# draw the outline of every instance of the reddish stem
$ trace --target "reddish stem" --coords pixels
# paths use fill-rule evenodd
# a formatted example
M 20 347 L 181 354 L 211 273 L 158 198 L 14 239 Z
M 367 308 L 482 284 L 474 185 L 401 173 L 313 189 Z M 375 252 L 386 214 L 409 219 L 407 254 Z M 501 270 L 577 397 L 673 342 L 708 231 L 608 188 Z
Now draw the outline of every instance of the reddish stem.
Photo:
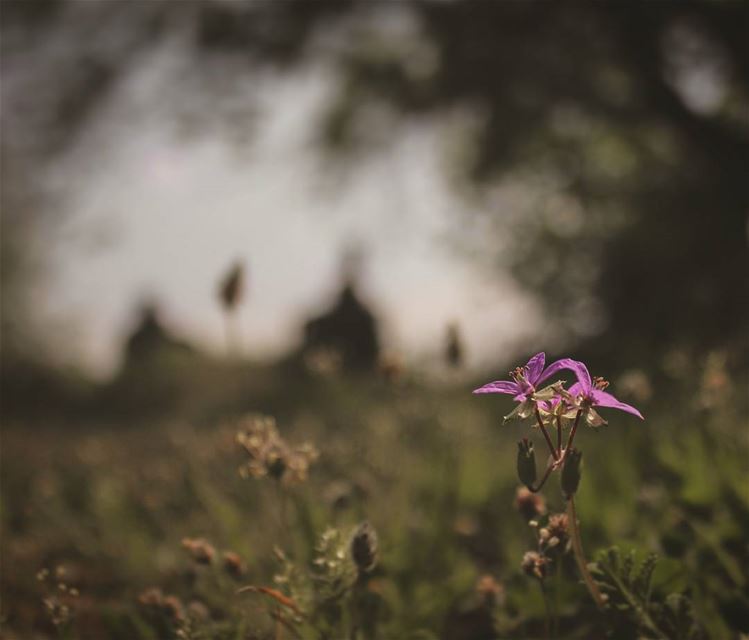
M 540 428 L 546 441 L 552 456 L 555 461 L 559 459 L 556 451 L 554 447 L 544 424 L 537 406 L 536 406 L 535 410 L 535 414 Z

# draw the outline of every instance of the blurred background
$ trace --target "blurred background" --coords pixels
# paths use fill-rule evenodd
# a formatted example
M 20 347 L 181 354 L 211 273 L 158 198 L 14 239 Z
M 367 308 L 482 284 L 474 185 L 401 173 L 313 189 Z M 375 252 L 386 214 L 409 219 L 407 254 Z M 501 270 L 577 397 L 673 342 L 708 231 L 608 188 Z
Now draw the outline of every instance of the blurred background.
M 328 439 L 341 426 L 392 408 L 394 429 L 453 411 L 456 439 L 465 443 L 468 468 L 477 468 L 483 435 L 472 445 L 466 416 L 492 430 L 507 404 L 474 401 L 468 392 L 542 350 L 583 359 L 613 379 L 622 398 L 673 419 L 729 406 L 731 428 L 745 427 L 746 373 L 749 362 L 749 111 L 749 13 L 746 2 L 593 3 L 329 0 L 148 2 L 144 1 L 2 0 L 2 372 L 4 529 L 6 601 L 20 608 L 10 614 L 11 629 L 40 629 L 30 587 L 19 578 L 76 550 L 77 558 L 90 530 L 50 546 L 29 531 L 73 526 L 17 503 L 19 495 L 65 492 L 71 461 L 96 432 L 116 451 L 127 437 L 136 449 L 174 428 L 208 428 L 249 410 L 275 414 L 303 434 Z M 139 570 L 110 569 L 112 600 Z M 91 444 L 92 460 L 73 463 L 106 477 L 101 451 Z M 429 610 L 414 624 L 441 630 L 444 620 Z M 37 473 L 54 458 L 63 466 L 58 477 Z M 354 429 L 362 447 L 375 446 L 367 432 Z M 400 406 L 410 397 L 430 410 Z M 512 486 L 510 471 L 496 485 Z M 720 485 L 735 488 L 737 474 Z M 95 529 L 103 520 L 88 513 Z

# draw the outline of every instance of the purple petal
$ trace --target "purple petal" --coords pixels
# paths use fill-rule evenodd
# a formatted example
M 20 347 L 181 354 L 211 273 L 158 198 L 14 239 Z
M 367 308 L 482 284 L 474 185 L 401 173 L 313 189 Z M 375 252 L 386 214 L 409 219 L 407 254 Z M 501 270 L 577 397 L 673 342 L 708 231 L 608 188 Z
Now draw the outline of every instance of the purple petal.
M 576 397 L 579 395 L 584 393 L 584 389 L 582 385 L 578 382 L 576 382 L 568 388 L 568 392 L 571 396 Z
M 644 419 L 641 413 L 635 408 L 625 403 L 621 402 L 611 394 L 597 389 L 592 390 L 592 396 L 596 406 L 608 407 L 618 409 L 639 417 L 640 419 Z
M 495 393 L 501 393 L 515 395 L 521 391 L 519 387 L 515 382 L 507 381 L 494 381 L 483 386 L 473 391 L 474 394 Z
M 577 378 L 578 382 L 582 385 L 583 393 L 588 394 L 592 388 L 592 383 L 590 375 L 586 366 L 582 362 L 570 359 L 563 359 L 554 364 L 563 363 L 562 368 L 568 369 L 574 372 Z
M 531 358 L 526 365 L 528 369 L 528 374 L 527 378 L 530 383 L 534 385 L 541 375 L 542 374 L 545 362 L 545 352 L 539 352 Z
M 565 370 L 570 370 L 575 371 L 572 366 L 576 361 L 567 358 L 558 360 L 551 364 L 539 377 L 534 383 L 535 385 L 539 385 L 546 380 L 560 371 Z

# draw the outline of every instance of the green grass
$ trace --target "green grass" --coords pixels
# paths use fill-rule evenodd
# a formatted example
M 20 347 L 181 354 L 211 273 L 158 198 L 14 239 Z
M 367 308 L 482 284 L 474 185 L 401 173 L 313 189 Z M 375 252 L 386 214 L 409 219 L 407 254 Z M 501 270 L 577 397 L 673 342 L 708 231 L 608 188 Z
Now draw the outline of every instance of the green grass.
M 231 420 L 202 414 L 200 420 L 166 419 L 125 427 L 6 424 L 2 445 L 2 560 L 3 630 L 8 638 L 56 636 L 42 609 L 43 586 L 34 577 L 42 567 L 65 566 L 67 583 L 79 589 L 69 634 L 81 638 L 157 638 L 174 632 L 138 605 L 138 595 L 153 585 L 179 597 L 184 605 L 200 601 L 209 612 L 188 631 L 195 638 L 280 638 L 268 614 L 274 602 L 257 595 L 234 593 L 243 584 L 271 586 L 279 568 L 273 549 L 281 546 L 300 568 L 308 567 L 320 534 L 330 525 L 345 530 L 367 518 L 379 534 L 379 564 L 366 588 L 377 603 L 376 638 L 438 638 L 455 629 L 468 640 L 486 637 L 476 624 L 483 614 L 493 621 L 496 637 L 545 637 L 544 603 L 537 583 L 520 572 L 521 555 L 533 545 L 533 532 L 514 509 L 516 440 L 530 432 L 530 425 L 500 423 L 509 401 L 500 397 L 473 397 L 467 389 L 429 389 L 415 384 L 333 378 L 258 403 L 257 410 L 274 409 L 283 436 L 292 443 L 310 440 L 322 451 L 307 483 L 279 491 L 271 479 L 242 480 L 236 472 L 242 460 Z M 577 500 L 584 544 L 590 560 L 597 550 L 613 545 L 661 555 L 654 581 L 656 592 L 683 591 L 694 598 L 697 618 L 710 638 L 737 638 L 747 623 L 749 503 L 747 426 L 737 392 L 714 410 L 695 409 L 677 391 L 645 407 L 646 422 L 609 412 L 610 425 L 597 432 L 585 429 L 576 443 L 584 452 L 583 478 Z M 611 622 L 595 610 L 568 556 L 557 586 L 561 638 L 599 637 Z M 237 583 L 218 568 L 195 567 L 179 544 L 183 537 L 206 537 L 219 551 L 236 550 L 247 563 L 247 574 Z M 483 608 L 474 585 L 486 573 L 504 585 L 504 601 L 490 610 Z M 544 491 L 551 511 L 565 508 L 555 476 Z M 533 431 L 537 451 L 543 451 L 543 440 Z

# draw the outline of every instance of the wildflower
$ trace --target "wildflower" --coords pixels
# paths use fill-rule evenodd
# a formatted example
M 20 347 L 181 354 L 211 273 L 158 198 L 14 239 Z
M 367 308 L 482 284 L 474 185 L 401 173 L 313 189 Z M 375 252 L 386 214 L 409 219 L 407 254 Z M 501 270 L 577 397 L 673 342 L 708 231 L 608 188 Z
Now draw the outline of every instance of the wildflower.
M 546 513 L 546 505 L 544 497 L 540 494 L 531 492 L 527 487 L 518 487 L 515 499 L 515 507 L 527 522 L 537 517 Z
M 574 362 L 568 359 L 556 361 L 545 369 L 545 352 L 539 352 L 531 358 L 525 366 L 518 367 L 509 373 L 512 380 L 506 381 L 501 380 L 489 383 L 473 391 L 474 394 L 495 393 L 500 393 L 512 395 L 514 400 L 521 404 L 509 415 L 504 420 L 514 417 L 525 418 L 531 415 L 535 407 L 534 397 L 540 384 L 561 370 L 570 368 L 568 363 Z
M 567 368 L 573 371 L 577 378 L 577 382 L 571 386 L 567 393 L 579 407 L 584 411 L 587 422 L 592 426 L 599 426 L 607 422 L 592 408 L 597 406 L 613 408 L 621 410 L 636 416 L 640 419 L 644 419 L 641 413 L 635 408 L 625 403 L 621 402 L 611 394 L 605 391 L 610 384 L 602 378 L 598 377 L 592 379 L 584 363 L 569 359 L 560 360 L 563 368 Z
M 183 548 L 185 548 L 191 556 L 194 561 L 199 564 L 210 564 L 215 556 L 215 550 L 213 546 L 205 540 L 201 538 L 196 539 L 188 538 L 184 538 L 181 543 Z

